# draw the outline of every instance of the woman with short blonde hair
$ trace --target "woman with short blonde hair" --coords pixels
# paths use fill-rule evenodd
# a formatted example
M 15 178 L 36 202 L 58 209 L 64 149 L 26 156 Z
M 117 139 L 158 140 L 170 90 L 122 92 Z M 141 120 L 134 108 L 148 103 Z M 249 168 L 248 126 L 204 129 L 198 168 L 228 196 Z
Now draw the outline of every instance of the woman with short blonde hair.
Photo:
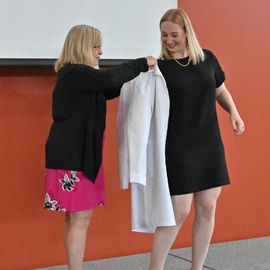
M 60 56 L 55 64 L 55 71 L 58 72 L 60 68 L 61 68 L 66 64 L 83 64 L 93 66 L 93 48 L 101 48 L 102 44 L 102 39 L 100 30 L 94 27 L 87 25 L 77 25 L 72 28 L 69 32 L 67 36 Z
M 94 27 L 86 25 L 77 25 L 70 29 L 65 40 L 61 54 L 54 67 L 57 74 L 57 79 L 53 92 L 52 113 L 53 121 L 45 147 L 45 164 L 46 168 L 45 179 L 45 209 L 61 212 L 65 212 L 64 237 L 69 270 L 78 270 L 82 268 L 87 236 L 87 232 L 93 210 L 105 203 L 104 176 L 103 178 L 102 152 L 104 140 L 106 113 L 106 100 L 115 98 L 119 96 L 122 84 L 132 79 L 156 65 L 156 59 L 150 56 L 133 60 L 106 70 L 99 70 L 98 65 L 102 54 L 101 43 L 101 32 Z

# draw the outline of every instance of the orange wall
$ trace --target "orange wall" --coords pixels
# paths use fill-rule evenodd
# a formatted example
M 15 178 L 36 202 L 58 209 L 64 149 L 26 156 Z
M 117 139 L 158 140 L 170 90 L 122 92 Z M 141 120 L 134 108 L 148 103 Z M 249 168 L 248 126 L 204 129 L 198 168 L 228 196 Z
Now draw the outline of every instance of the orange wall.
M 219 58 L 227 75 L 226 83 L 231 92 L 246 123 L 247 131 L 241 138 L 235 138 L 230 129 L 227 115 L 219 109 L 221 126 L 232 181 L 232 185 L 225 187 L 218 206 L 216 226 L 212 242 L 228 241 L 270 235 L 270 214 L 269 210 L 270 200 L 270 173 L 268 169 L 268 162 L 270 158 L 268 139 L 270 135 L 269 121 L 270 111 L 268 104 L 270 99 L 270 85 L 267 72 L 269 72 L 269 52 L 270 38 L 267 34 L 270 21 L 267 11 L 270 7 L 269 1 L 258 0 L 255 7 L 253 1 L 214 1 L 209 0 L 199 1 L 181 0 L 181 7 L 185 9 L 191 18 L 202 45 L 214 51 Z M 51 93 L 56 77 L 50 69 L 0 69 L 0 171 L 1 175 L 0 186 L 1 195 L 0 226 L 0 269 L 11 270 L 22 270 L 65 263 L 65 257 L 62 236 L 63 215 L 59 213 L 47 212 L 43 210 L 43 179 L 44 145 L 50 125 Z M 97 209 L 90 230 L 86 259 L 93 259 L 118 256 L 150 251 L 151 235 L 130 232 L 130 214 L 129 191 L 120 191 L 117 168 L 116 120 L 117 100 L 108 105 L 107 132 L 105 150 L 105 166 L 107 201 L 106 207 Z M 178 247 L 190 245 L 192 215 L 187 221 L 174 246 Z

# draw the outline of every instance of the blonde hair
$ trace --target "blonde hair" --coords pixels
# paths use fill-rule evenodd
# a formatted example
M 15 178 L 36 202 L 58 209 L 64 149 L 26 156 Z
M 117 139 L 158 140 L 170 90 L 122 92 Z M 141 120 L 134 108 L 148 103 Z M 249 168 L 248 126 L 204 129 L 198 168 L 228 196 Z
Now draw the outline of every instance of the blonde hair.
M 93 66 L 94 63 L 93 58 L 93 48 L 97 46 L 101 46 L 102 39 L 101 36 L 101 32 L 97 28 L 87 25 L 76 25 L 70 29 L 65 39 L 61 54 L 54 66 L 55 71 L 57 72 L 66 64 L 83 64 Z
M 166 12 L 165 13 L 160 20 L 160 22 L 159 26 L 161 27 L 161 24 L 166 21 L 172 22 L 177 24 L 181 26 L 185 32 L 186 34 L 186 42 L 189 53 L 189 57 L 190 57 L 193 64 L 197 64 L 205 59 L 203 51 L 198 41 L 190 20 L 187 14 L 181 9 L 171 9 Z M 164 44 L 161 39 L 161 48 L 160 59 L 170 59 L 172 58 L 170 54 L 164 45 Z

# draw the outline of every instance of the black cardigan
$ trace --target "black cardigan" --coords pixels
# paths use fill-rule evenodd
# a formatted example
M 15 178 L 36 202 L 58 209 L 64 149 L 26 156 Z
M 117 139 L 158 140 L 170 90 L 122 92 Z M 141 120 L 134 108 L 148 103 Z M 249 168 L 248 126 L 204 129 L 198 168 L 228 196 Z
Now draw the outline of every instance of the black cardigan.
M 55 169 L 64 169 L 78 171 L 82 171 L 94 183 L 102 161 L 102 155 L 103 133 L 105 129 L 106 111 L 106 99 L 110 99 L 119 96 L 122 84 L 138 76 L 140 72 L 146 72 L 148 69 L 146 58 L 140 58 L 135 60 L 132 60 L 108 70 L 98 70 L 86 65 L 78 64 L 67 64 L 59 70 L 55 87 L 53 93 L 53 100 L 52 109 L 53 123 L 49 133 L 45 148 L 45 164 L 46 168 Z

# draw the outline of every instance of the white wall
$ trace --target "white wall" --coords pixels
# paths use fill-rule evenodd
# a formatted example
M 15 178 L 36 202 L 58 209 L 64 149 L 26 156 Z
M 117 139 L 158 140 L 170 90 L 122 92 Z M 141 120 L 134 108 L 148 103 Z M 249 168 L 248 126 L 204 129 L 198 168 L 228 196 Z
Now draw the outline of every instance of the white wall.
M 66 34 L 71 27 L 77 24 L 87 24 L 92 25 L 100 29 L 103 34 L 103 59 L 128 59 L 151 54 L 157 56 L 160 48 L 159 33 L 159 20 L 161 16 L 167 9 L 177 7 L 177 0 L 0 0 L 0 58 L 19 59 L 23 58 L 38 59 L 56 58 L 59 56 Z

